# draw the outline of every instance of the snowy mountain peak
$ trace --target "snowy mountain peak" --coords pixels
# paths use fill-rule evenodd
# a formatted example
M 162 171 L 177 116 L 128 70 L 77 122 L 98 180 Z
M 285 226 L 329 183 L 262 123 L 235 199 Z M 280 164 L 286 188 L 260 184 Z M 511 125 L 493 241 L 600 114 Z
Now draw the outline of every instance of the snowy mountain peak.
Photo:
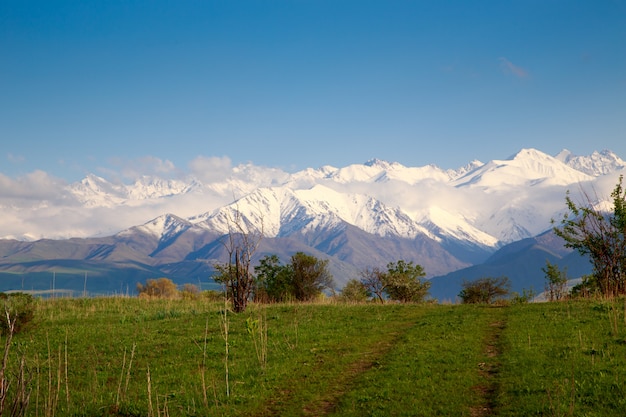
M 471 162 L 455 170 L 448 170 L 446 171 L 452 181 L 463 176 L 470 172 L 482 167 L 484 163 L 478 160 L 472 160 Z
M 280 170 L 247 164 L 214 172 L 209 170 L 198 178 L 170 179 L 143 176 L 131 184 L 114 183 L 92 174 L 58 191 L 59 198 L 44 205 L 17 206 L 15 201 L 0 198 L 0 203 L 5 211 L 4 236 L 31 238 L 35 236 L 58 238 L 67 237 L 107 236 L 128 228 L 139 227 L 146 233 L 164 238 L 187 228 L 226 231 L 234 209 L 244 212 L 251 226 L 263 223 L 265 235 L 279 237 L 324 228 L 353 226 L 372 235 L 408 238 L 425 235 L 435 240 L 465 239 L 483 247 L 537 234 L 550 228 L 550 220 L 564 210 L 564 195 L 569 188 L 595 187 L 599 195 L 609 195 L 615 181 L 608 174 L 623 170 L 626 163 L 612 152 L 607 150 L 580 157 L 566 150 L 553 157 L 532 148 L 525 148 L 506 159 L 483 163 L 476 160 L 457 170 L 443 170 L 435 165 L 413 167 L 377 159 L 338 168 L 330 166 L 302 170 L 292 174 Z
M 558 160 L 566 164 L 567 164 L 568 160 L 574 155 L 567 149 L 563 149 L 554 157 Z
M 383 160 L 375 158 L 374 158 L 367 161 L 363 164 L 364 166 L 377 168 L 383 170 L 387 170 L 393 167 L 401 166 L 399 163 L 395 162 L 390 162 Z
M 376 158 L 372 158 L 364 163 L 363 165 L 368 166 L 372 166 L 384 164 L 387 164 L 387 162 L 383 160 Z
M 626 162 L 620 158 L 610 150 L 594 151 L 590 156 L 576 156 L 566 149 L 563 149 L 555 158 L 561 161 L 572 168 L 591 176 L 596 177 L 609 174 L 610 173 L 624 169 L 626 166 Z
M 538 160 L 547 159 L 552 157 L 536 149 L 532 148 L 523 148 L 508 158 L 506 160 L 525 160 L 523 159 Z
M 87 207 L 98 207 L 96 206 L 112 207 L 121 203 L 126 196 L 126 193 L 123 186 L 113 184 L 101 177 L 89 173 L 84 179 L 79 182 L 72 184 L 68 187 L 70 192 L 79 202 Z
M 134 229 L 150 235 L 157 237 L 162 240 L 188 229 L 193 225 L 190 222 L 175 215 L 169 213 L 157 217 L 141 225 L 123 231 L 117 234 L 117 236 L 124 236 L 128 234 L 132 234 Z
M 133 185 L 127 187 L 129 198 L 138 200 L 163 197 L 181 194 L 189 191 L 194 184 L 178 180 L 156 178 L 147 176 L 142 176 L 141 178 L 137 179 Z
M 566 165 L 557 159 L 535 149 L 523 149 L 505 160 L 494 160 L 469 173 L 455 181 L 456 187 L 475 186 L 497 188 L 503 188 L 543 185 L 559 185 L 564 186 L 590 180 L 590 176 Z
M 264 235 L 268 237 L 286 237 L 295 233 L 300 234 L 339 227 L 345 224 L 349 224 L 374 235 L 410 238 L 425 234 L 435 238 L 430 233 L 398 208 L 393 208 L 368 195 L 341 193 L 318 183 L 313 188 L 292 191 L 284 188 L 262 188 L 224 208 L 204 215 L 202 227 L 222 233 L 228 233 L 229 222 L 239 213 L 242 225 L 262 225 Z

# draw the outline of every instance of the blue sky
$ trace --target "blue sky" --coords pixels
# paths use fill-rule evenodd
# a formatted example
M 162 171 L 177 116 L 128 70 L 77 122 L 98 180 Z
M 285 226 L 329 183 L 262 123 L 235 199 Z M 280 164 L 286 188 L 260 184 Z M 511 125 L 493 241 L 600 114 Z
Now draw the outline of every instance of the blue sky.
M 626 159 L 626 0 L 418 1 L 267 0 L 263 1 L 44 1 L 2 0 L 0 8 L 0 173 L 15 178 L 38 169 L 72 182 L 91 172 L 106 176 L 121 171 L 131 175 L 159 172 L 169 175 L 186 170 L 198 156 L 236 165 L 248 162 L 292 171 L 324 165 L 343 166 L 376 157 L 414 167 L 433 163 L 445 168 L 456 168 L 472 160 L 504 159 L 521 148 L 533 147 L 553 155 L 565 147 L 578 155 L 609 148 Z

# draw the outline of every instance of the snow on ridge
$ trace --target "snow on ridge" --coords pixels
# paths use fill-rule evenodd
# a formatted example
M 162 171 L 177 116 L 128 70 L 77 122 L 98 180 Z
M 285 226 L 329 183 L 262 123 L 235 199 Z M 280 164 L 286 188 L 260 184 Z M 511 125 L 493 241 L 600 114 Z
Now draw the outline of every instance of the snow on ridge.
M 202 226 L 228 233 L 228 218 L 232 223 L 235 213 L 240 212 L 243 224 L 262 224 L 264 235 L 269 237 L 286 236 L 295 232 L 304 232 L 315 229 L 337 227 L 342 222 L 353 225 L 364 231 L 381 236 L 391 235 L 409 238 L 413 238 L 420 234 L 432 234 L 412 220 L 407 214 L 396 208 L 392 208 L 368 195 L 340 193 L 324 185 L 318 184 L 308 189 L 290 190 L 283 187 L 258 189 L 253 193 L 228 206 L 205 215 L 202 219 Z M 199 219 L 190 219 L 193 223 Z
M 610 150 L 594 151 L 590 156 L 576 156 L 566 149 L 563 149 L 556 157 L 556 158 L 572 168 L 591 176 L 596 177 L 609 174 L 617 171 L 622 170 L 626 167 L 626 162 L 624 161 Z
M 500 239 L 472 225 L 470 221 L 461 213 L 454 213 L 441 207 L 431 207 L 423 218 L 424 225 L 437 235 L 444 236 L 463 241 L 470 241 L 485 247 L 493 248 L 497 247 Z
M 587 157 L 577 157 L 564 150 L 554 158 L 534 149 L 522 149 L 510 158 L 483 163 L 478 160 L 456 170 L 443 170 L 435 165 L 415 167 L 375 159 L 341 168 L 326 165 L 316 169 L 307 169 L 290 174 L 278 169 L 259 167 L 249 164 L 237 166 L 227 173 L 209 174 L 203 179 L 188 178 L 173 180 L 145 177 L 127 185 L 110 182 L 90 173 L 82 181 L 66 186 L 71 198 L 62 201 L 60 206 L 12 208 L 6 219 L 19 219 L 6 228 L 6 236 L 64 237 L 73 233 L 75 237 L 94 236 L 104 230 L 115 231 L 165 212 L 177 213 L 192 227 L 227 227 L 225 213 L 233 213 L 235 206 L 226 204 L 236 199 L 240 209 L 245 209 L 250 223 L 263 221 L 266 235 L 277 236 L 317 227 L 348 224 L 381 236 L 394 235 L 411 238 L 423 232 L 434 238 L 445 236 L 491 245 L 493 238 L 504 240 L 532 233 L 563 206 L 566 187 L 591 182 L 602 195 L 615 183 L 613 178 L 599 176 L 624 169 L 626 163 L 610 151 L 595 152 Z M 174 231 L 183 226 L 163 220 L 163 224 L 153 224 L 151 233 L 170 228 Z M 535 200 L 547 200 L 550 204 L 539 207 L 532 205 Z M 514 195 L 520 198 L 515 207 L 507 205 Z M 193 216 L 196 211 L 209 210 Z
M 119 236 L 124 236 L 133 233 L 133 230 L 137 230 L 161 239 L 174 235 L 191 227 L 191 223 L 175 215 L 169 213 L 157 217 L 141 225 L 128 229 L 124 230 L 117 234 Z
M 364 164 L 353 164 L 339 169 L 329 174 L 326 178 L 342 183 L 357 182 L 370 182 L 372 179 L 377 177 L 388 168 L 388 164 L 374 163 L 370 165 Z
M 455 180 L 485 165 L 484 163 L 478 160 L 472 160 L 471 162 L 455 170 L 450 169 L 446 171 L 451 180 Z
M 68 189 L 78 201 L 88 207 L 101 206 L 110 207 L 123 202 L 127 195 L 123 186 L 113 184 L 101 177 L 89 173 L 85 178 L 78 182 L 69 185 Z
M 551 185 L 566 185 L 589 181 L 591 177 L 564 164 L 557 159 L 535 149 L 523 149 L 505 160 L 493 160 L 474 170 L 454 181 L 456 187 L 471 186 L 491 187 L 495 189 L 538 185 L 543 183 Z
M 205 229 L 217 231 L 221 233 L 227 233 L 239 224 L 245 232 L 256 233 L 262 232 L 264 236 L 275 237 L 279 234 L 281 223 L 282 209 L 281 205 L 288 200 L 293 193 L 288 187 L 267 187 L 259 188 L 230 204 L 210 212 L 199 215 L 189 219 L 193 223 Z
M 420 234 L 431 235 L 427 230 L 415 222 L 398 208 L 391 207 L 371 196 L 363 194 L 340 193 L 322 185 L 318 185 L 308 190 L 299 190 L 295 192 L 301 203 L 318 215 L 330 212 L 338 218 L 367 232 L 381 236 L 392 235 L 409 238 L 413 238 Z
M 452 178 L 450 172 L 445 171 L 433 164 L 432 164 L 421 167 L 409 167 L 399 166 L 392 170 L 386 171 L 376 178 L 376 182 L 384 182 L 392 180 L 405 182 L 411 185 L 417 184 L 419 181 L 432 180 L 443 182 L 449 182 Z
M 143 176 L 137 180 L 130 186 L 126 186 L 129 199 L 142 200 L 158 198 L 182 194 L 188 192 L 198 184 L 193 181 L 186 181 L 169 179 L 169 180 L 151 177 L 147 176 Z

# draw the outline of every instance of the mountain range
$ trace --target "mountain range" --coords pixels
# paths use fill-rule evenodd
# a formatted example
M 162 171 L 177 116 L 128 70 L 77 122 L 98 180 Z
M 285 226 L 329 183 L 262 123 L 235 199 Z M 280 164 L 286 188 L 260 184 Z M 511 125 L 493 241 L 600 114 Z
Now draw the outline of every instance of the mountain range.
M 574 200 L 604 207 L 626 163 L 609 150 L 578 157 L 565 150 L 553 157 L 535 149 L 523 149 L 508 158 L 486 162 L 472 161 L 460 169 L 444 170 L 434 165 L 411 167 L 376 159 L 339 168 L 328 166 L 293 173 L 249 164 L 209 172 L 202 178 L 141 177 L 131 184 L 110 181 L 92 174 L 77 183 L 53 185 L 36 197 L 16 193 L 0 198 L 6 216 L 0 224 L 5 232 L 0 241 L 0 290 L 61 290 L 95 293 L 133 292 L 137 282 L 166 275 L 178 283 L 194 283 L 210 289 L 213 263 L 224 260 L 223 236 L 228 233 L 229 219 L 241 215 L 241 224 L 251 232 L 262 231 L 263 237 L 255 258 L 275 253 L 285 262 L 298 250 L 328 260 L 338 289 L 366 267 L 384 267 L 387 263 L 401 259 L 422 265 L 432 283 L 431 296 L 454 301 L 463 279 L 508 275 L 515 290 L 543 290 L 543 268 L 547 259 L 565 268 L 572 279 L 589 272 L 589 262 L 567 249 L 552 232 L 552 219 L 559 220 L 565 211 L 565 197 L 568 190 Z

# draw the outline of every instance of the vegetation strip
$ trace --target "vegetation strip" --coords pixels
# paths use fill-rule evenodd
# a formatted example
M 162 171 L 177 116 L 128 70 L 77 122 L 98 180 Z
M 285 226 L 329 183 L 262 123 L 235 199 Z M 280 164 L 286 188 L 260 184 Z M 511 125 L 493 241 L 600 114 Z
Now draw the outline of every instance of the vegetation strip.
M 494 307 L 502 312 L 498 316 L 496 321 L 489 323 L 484 342 L 484 349 L 485 361 L 478 364 L 478 372 L 482 379 L 481 383 L 473 387 L 480 396 L 480 401 L 478 405 L 471 407 L 471 416 L 476 417 L 489 416 L 495 413 L 496 400 L 499 387 L 498 374 L 500 370 L 500 356 L 502 353 L 502 346 L 501 339 L 503 332 L 506 327 L 506 316 L 503 312 L 506 307 Z

